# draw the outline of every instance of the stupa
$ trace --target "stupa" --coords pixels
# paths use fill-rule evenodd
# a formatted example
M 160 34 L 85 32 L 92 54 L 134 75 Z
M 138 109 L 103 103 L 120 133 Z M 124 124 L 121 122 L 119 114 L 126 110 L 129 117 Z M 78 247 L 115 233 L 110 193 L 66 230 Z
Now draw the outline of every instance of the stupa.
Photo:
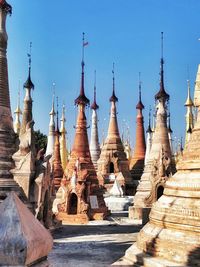
M 63 176 L 63 171 L 61 159 L 60 150 L 60 136 L 61 134 L 59 130 L 58 119 L 58 109 L 57 111 L 57 125 L 55 133 L 55 140 L 54 149 L 53 164 L 53 185 L 54 193 L 58 190 L 61 184 L 61 180 Z
M 141 99 L 141 82 L 139 78 L 139 100 L 136 106 L 136 108 L 138 111 L 137 117 L 136 122 L 137 120 L 136 133 L 136 139 L 135 143 L 134 152 L 129 165 L 132 178 L 134 183 L 133 194 L 135 194 L 139 179 L 141 178 L 144 168 L 144 163 L 146 147 L 144 129 L 144 120 L 143 116 L 142 111 L 144 108 L 144 106 Z
M 152 144 L 152 134 L 153 132 L 151 126 L 151 109 L 150 107 L 149 114 L 149 120 L 148 127 L 146 131 L 147 135 L 146 136 L 146 149 L 145 156 L 145 160 L 144 164 L 146 165 L 147 161 L 148 163 L 151 148 Z
M 46 155 L 52 155 L 52 157 L 51 161 L 53 160 L 53 156 L 55 141 L 55 120 L 54 120 L 56 113 L 55 114 L 54 101 L 54 96 L 53 94 L 52 108 L 49 114 L 50 116 L 49 129 L 48 138 L 47 142 Z
M 87 122 L 85 114 L 85 109 L 88 104 L 89 106 L 89 99 L 85 96 L 84 83 L 84 48 L 86 44 L 84 40 L 84 33 L 83 36 L 83 47 L 82 53 L 83 53 L 81 66 L 82 68 L 80 95 L 75 99 L 75 103 L 78 107 L 78 112 L 76 125 L 75 130 L 76 128 L 74 143 L 72 149 L 70 158 L 64 173 L 64 178 L 60 189 L 59 189 L 53 204 L 53 212 L 55 212 L 57 219 L 60 220 L 71 223 L 86 223 L 90 219 L 103 219 L 108 213 L 103 197 L 103 192 L 99 185 L 95 169 L 91 159 L 87 131 Z M 61 203 L 59 198 L 61 198 L 64 193 L 63 203 Z
M 134 206 L 130 207 L 129 214 L 130 218 L 134 218 L 141 219 L 142 217 L 146 219 L 152 205 L 163 193 L 163 190 L 166 182 L 171 173 L 174 169 L 172 165 L 172 156 L 170 144 L 169 140 L 167 120 L 167 103 L 169 99 L 169 94 L 165 91 L 164 84 L 164 71 L 163 67 L 164 63 L 163 56 L 162 54 L 161 61 L 160 84 L 160 89 L 155 96 L 155 100 L 157 101 L 156 120 L 156 124 L 153 136 L 152 144 L 149 156 L 149 159 L 146 164 L 139 184 L 134 199 Z M 162 44 L 163 42 L 163 34 L 162 36 Z
M 188 81 L 188 90 L 186 102 L 185 101 L 186 113 L 185 118 L 186 122 L 186 126 L 185 139 L 185 146 L 188 141 L 189 141 L 193 127 L 194 127 L 194 121 L 193 110 L 194 104 L 191 98 L 190 91 L 190 83 L 188 79 L 187 83 Z
M 119 132 L 117 118 L 116 103 L 118 99 L 115 94 L 115 84 L 114 69 L 113 72 L 113 86 L 112 95 L 110 98 L 111 105 L 110 116 L 110 120 L 109 124 L 107 137 L 102 146 L 101 151 L 100 157 L 97 163 L 98 165 L 98 170 L 97 174 L 99 179 L 101 183 L 104 187 L 106 191 L 109 191 L 113 185 L 116 177 L 117 177 L 118 181 L 124 192 L 131 194 L 133 184 L 129 170 L 129 165 L 123 145 Z
M 161 267 L 184 266 L 196 267 L 200 266 L 200 234 L 199 230 L 200 224 L 200 216 L 199 212 L 200 198 L 200 181 L 199 177 L 200 173 L 200 141 L 200 100 L 199 87 L 195 86 L 195 105 L 197 108 L 197 120 L 195 123 L 190 139 L 186 144 L 183 154 L 177 166 L 177 172 L 170 178 L 166 181 L 164 193 L 153 205 L 149 218 L 149 222 L 142 228 L 137 237 L 137 242 L 127 250 L 124 258 L 114 264 L 114 265 L 121 266 L 127 264 L 127 266 L 143 266 L 148 267 L 157 266 Z
M 22 112 L 20 108 L 20 94 L 18 91 L 18 96 L 17 107 L 15 111 L 14 112 L 15 116 L 15 120 L 13 124 L 14 128 L 14 132 L 19 135 L 21 126 L 20 116 L 22 115 Z
M 60 120 L 61 121 L 60 132 L 61 136 L 60 134 L 60 153 L 62 165 L 63 170 L 65 170 L 68 160 L 69 154 L 67 147 L 66 136 L 66 131 L 67 133 L 65 126 L 66 119 L 65 116 L 65 106 L 63 103 L 62 112 L 62 116 Z
M 5 199 L 10 191 L 15 191 L 21 199 L 25 199 L 24 195 L 18 184 L 14 180 L 11 171 L 14 167 L 14 163 L 12 159 L 12 154 L 16 151 L 15 142 L 15 134 L 13 128 L 13 122 L 11 113 L 10 102 L 8 76 L 7 55 L 6 57 L 7 49 L 7 43 L 8 37 L 6 31 L 6 21 L 7 15 L 12 13 L 12 7 L 4 0 L 0 2 L 0 119 L 0 179 L 0 202 Z
M 94 94 L 94 98 L 93 102 L 91 106 L 92 112 L 92 121 L 91 132 L 90 149 L 91 158 L 94 165 L 96 172 L 97 170 L 97 162 L 100 156 L 100 152 L 101 152 L 99 143 L 98 130 L 98 122 L 97 111 L 99 108 L 99 107 L 96 101 L 96 71 L 95 73 L 95 77 Z

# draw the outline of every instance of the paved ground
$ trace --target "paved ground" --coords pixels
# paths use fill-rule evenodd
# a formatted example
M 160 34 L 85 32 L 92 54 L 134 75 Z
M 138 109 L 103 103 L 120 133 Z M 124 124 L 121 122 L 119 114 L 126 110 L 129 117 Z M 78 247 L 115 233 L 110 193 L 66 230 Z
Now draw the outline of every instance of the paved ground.
M 136 239 L 136 235 L 140 228 L 140 226 L 124 222 L 108 221 L 101 222 L 90 222 L 89 225 L 66 225 L 61 227 L 53 232 L 54 240 L 54 246 L 52 251 L 48 257 L 48 263 L 39 266 L 46 267 L 46 266 L 53 267 L 101 267 L 108 266 L 124 255 L 125 251 Z

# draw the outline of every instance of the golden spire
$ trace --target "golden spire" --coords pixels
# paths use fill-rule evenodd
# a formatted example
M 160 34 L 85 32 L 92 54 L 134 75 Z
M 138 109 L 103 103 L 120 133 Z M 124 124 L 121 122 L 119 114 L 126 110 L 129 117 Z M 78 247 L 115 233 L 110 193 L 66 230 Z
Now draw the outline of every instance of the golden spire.
M 190 95 L 190 82 L 191 81 L 187 80 L 188 88 L 188 93 L 187 98 L 185 104 L 185 106 L 194 106 L 193 102 Z
M 17 114 L 21 115 L 22 113 L 21 109 L 20 108 L 20 81 L 19 83 L 19 87 L 18 94 L 17 107 L 15 111 L 13 112 L 16 114 Z

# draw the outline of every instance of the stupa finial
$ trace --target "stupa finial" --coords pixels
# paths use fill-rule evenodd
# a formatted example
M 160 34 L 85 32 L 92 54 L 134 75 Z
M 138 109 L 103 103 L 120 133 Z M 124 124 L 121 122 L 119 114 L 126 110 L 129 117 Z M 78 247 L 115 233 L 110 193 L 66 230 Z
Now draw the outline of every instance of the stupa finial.
M 114 70 L 115 64 L 113 63 L 112 75 L 113 77 L 112 76 L 113 81 L 112 96 L 110 98 L 110 102 L 118 102 L 118 99 L 115 94 L 115 71 Z
M 160 88 L 159 92 L 155 95 L 155 99 L 158 100 L 162 99 L 166 101 L 167 100 L 169 100 L 169 94 L 166 93 L 164 86 L 164 66 L 163 49 L 163 32 L 161 32 L 161 54 L 160 71 Z

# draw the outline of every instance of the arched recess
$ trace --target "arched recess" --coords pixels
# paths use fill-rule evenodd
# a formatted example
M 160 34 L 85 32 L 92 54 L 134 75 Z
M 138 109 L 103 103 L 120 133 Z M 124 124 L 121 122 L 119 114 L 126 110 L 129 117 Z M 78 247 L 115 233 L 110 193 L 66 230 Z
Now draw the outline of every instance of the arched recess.
M 67 213 L 72 214 L 77 214 L 77 207 L 78 199 L 76 194 L 74 193 L 72 193 L 70 197 L 69 204 L 69 212 Z
M 109 167 L 109 173 L 114 173 L 114 163 L 112 162 L 110 162 Z
M 164 191 L 164 187 L 161 185 L 160 184 L 157 188 L 157 196 L 156 200 L 157 200 L 162 196 Z

